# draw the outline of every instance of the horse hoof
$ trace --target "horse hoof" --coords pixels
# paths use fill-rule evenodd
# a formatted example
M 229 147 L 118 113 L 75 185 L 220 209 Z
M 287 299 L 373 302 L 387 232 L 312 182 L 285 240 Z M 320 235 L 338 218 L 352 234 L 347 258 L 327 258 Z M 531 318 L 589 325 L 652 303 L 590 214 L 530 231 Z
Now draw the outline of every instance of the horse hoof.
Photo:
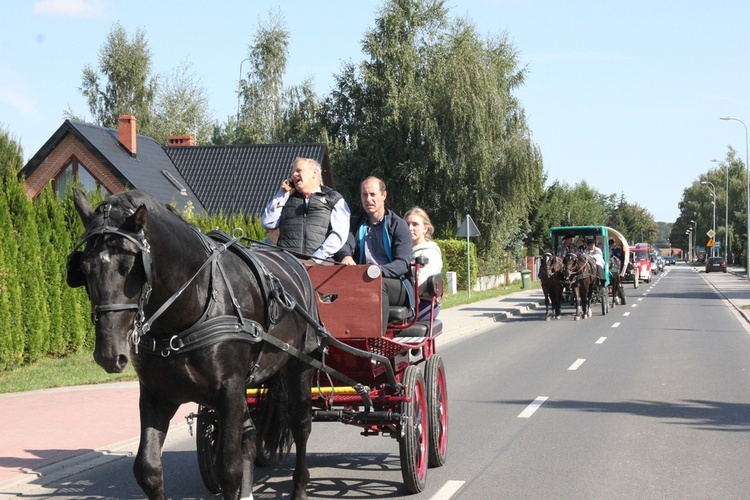
M 582 319 L 578 316 L 575 316 L 574 321 L 579 321 L 577 320 Z
M 546 318 L 545 316 L 545 321 L 549 321 L 550 319 L 550 318 L 548 315 Z

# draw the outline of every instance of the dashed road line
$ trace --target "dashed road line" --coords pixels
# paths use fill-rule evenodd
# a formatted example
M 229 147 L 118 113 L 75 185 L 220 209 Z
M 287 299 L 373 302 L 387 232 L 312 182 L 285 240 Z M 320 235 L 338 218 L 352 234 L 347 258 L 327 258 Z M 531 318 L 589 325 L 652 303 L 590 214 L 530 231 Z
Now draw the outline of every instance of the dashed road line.
M 439 489 L 437 493 L 430 498 L 430 500 L 447 500 L 451 498 L 465 483 L 465 481 L 453 480 L 449 480 Z
M 577 359 L 568 369 L 568 371 L 573 371 L 578 369 L 585 361 L 585 359 Z
M 604 343 L 604 341 L 608 338 L 606 337 L 601 337 L 594 343 L 596 344 L 600 344 Z
M 619 327 L 621 323 L 619 322 L 615 322 L 612 326 L 612 328 L 617 328 Z
M 630 314 L 630 312 L 625 312 L 624 311 L 623 316 L 629 316 Z
M 543 403 L 547 401 L 548 397 L 538 396 L 532 403 L 526 407 L 526 409 L 518 415 L 518 418 L 529 418 L 541 407 Z

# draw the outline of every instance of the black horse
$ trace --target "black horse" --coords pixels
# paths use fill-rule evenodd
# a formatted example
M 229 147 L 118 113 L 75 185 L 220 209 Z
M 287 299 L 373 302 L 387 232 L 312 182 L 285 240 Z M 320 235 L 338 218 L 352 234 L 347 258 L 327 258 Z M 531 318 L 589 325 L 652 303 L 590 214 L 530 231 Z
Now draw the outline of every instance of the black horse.
M 86 231 L 67 261 L 69 286 L 85 286 L 90 301 L 96 336 L 94 359 L 109 373 L 121 372 L 131 358 L 140 381 L 140 444 L 134 463 L 134 476 L 150 499 L 165 499 L 161 454 L 169 423 L 181 404 L 192 401 L 213 409 L 216 415 L 218 431 L 215 469 L 225 499 L 250 498 L 252 494 L 253 468 L 258 437 L 247 409 L 246 386 L 268 386 L 268 406 L 262 427 L 264 448 L 273 454 L 288 452 L 293 440 L 297 451 L 291 499 L 307 499 L 306 486 L 310 476 L 306 464 L 306 446 L 311 428 L 311 366 L 300 358 L 316 359 L 317 338 L 310 317 L 317 321 L 314 293 L 309 277 L 301 262 L 283 252 L 270 250 L 235 252 L 236 240 L 228 235 L 223 243 L 210 239 L 150 195 L 134 189 L 109 197 L 93 211 L 83 191 L 75 190 L 74 201 Z M 292 311 L 295 303 L 309 312 L 308 322 Z
M 562 259 L 549 252 L 545 252 L 540 259 L 539 277 L 540 279 L 545 301 L 545 320 L 548 321 L 552 316 L 550 309 L 551 306 L 555 319 L 559 319 L 561 312 L 561 308 L 564 274 L 564 267 Z
M 622 278 L 621 274 L 622 268 L 621 260 L 615 255 L 611 255 L 609 265 L 610 273 L 610 286 L 612 298 L 612 308 L 614 308 L 619 300 L 620 304 L 625 305 L 626 301 L 624 289 L 622 285 Z
M 599 278 L 597 272 L 597 267 L 594 259 L 583 253 L 568 253 L 563 259 L 565 278 L 571 283 L 571 287 L 574 293 L 576 308 L 574 320 L 584 319 L 590 316 L 590 303 L 592 294 L 594 290 L 599 284 Z

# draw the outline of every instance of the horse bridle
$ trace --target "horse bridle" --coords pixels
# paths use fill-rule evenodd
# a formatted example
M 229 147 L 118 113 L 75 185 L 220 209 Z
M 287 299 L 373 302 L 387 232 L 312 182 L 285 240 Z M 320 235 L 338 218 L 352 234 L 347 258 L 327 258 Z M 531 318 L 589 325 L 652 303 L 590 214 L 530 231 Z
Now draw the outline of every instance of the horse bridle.
M 140 296 L 137 303 L 106 304 L 92 304 L 91 318 L 93 323 L 97 323 L 100 313 L 135 310 L 136 312 L 135 323 L 142 323 L 145 318 L 144 309 L 149 299 L 152 289 L 152 262 L 149 244 L 142 229 L 134 236 L 117 227 L 109 226 L 109 213 L 112 205 L 108 204 L 103 207 L 104 224 L 95 229 L 85 232 L 78 243 L 67 257 L 67 271 L 69 284 L 76 281 L 70 278 L 72 270 L 70 265 L 78 262 L 82 253 L 79 249 L 90 240 L 96 237 L 110 234 L 122 237 L 132 242 L 139 250 L 146 279 L 142 285 Z

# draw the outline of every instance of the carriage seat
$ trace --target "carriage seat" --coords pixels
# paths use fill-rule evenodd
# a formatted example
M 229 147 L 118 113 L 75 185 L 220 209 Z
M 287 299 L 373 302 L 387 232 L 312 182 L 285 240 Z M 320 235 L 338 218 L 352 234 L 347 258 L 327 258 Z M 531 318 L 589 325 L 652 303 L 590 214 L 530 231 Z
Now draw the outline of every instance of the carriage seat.
M 444 287 L 444 279 L 442 273 L 431 276 L 419 287 L 420 313 L 420 320 L 429 320 L 430 314 L 428 308 L 433 307 L 438 308 L 443 299 Z M 411 308 L 403 306 L 391 306 L 389 309 L 389 323 L 394 322 L 404 321 L 413 316 L 414 310 Z M 408 335 L 412 337 L 417 335 Z
M 426 337 L 429 332 L 429 321 L 419 321 L 406 328 L 397 331 L 394 336 L 397 337 Z M 436 336 L 442 332 L 443 326 L 442 322 L 436 318 L 433 322 L 433 327 L 432 332 L 433 336 Z

